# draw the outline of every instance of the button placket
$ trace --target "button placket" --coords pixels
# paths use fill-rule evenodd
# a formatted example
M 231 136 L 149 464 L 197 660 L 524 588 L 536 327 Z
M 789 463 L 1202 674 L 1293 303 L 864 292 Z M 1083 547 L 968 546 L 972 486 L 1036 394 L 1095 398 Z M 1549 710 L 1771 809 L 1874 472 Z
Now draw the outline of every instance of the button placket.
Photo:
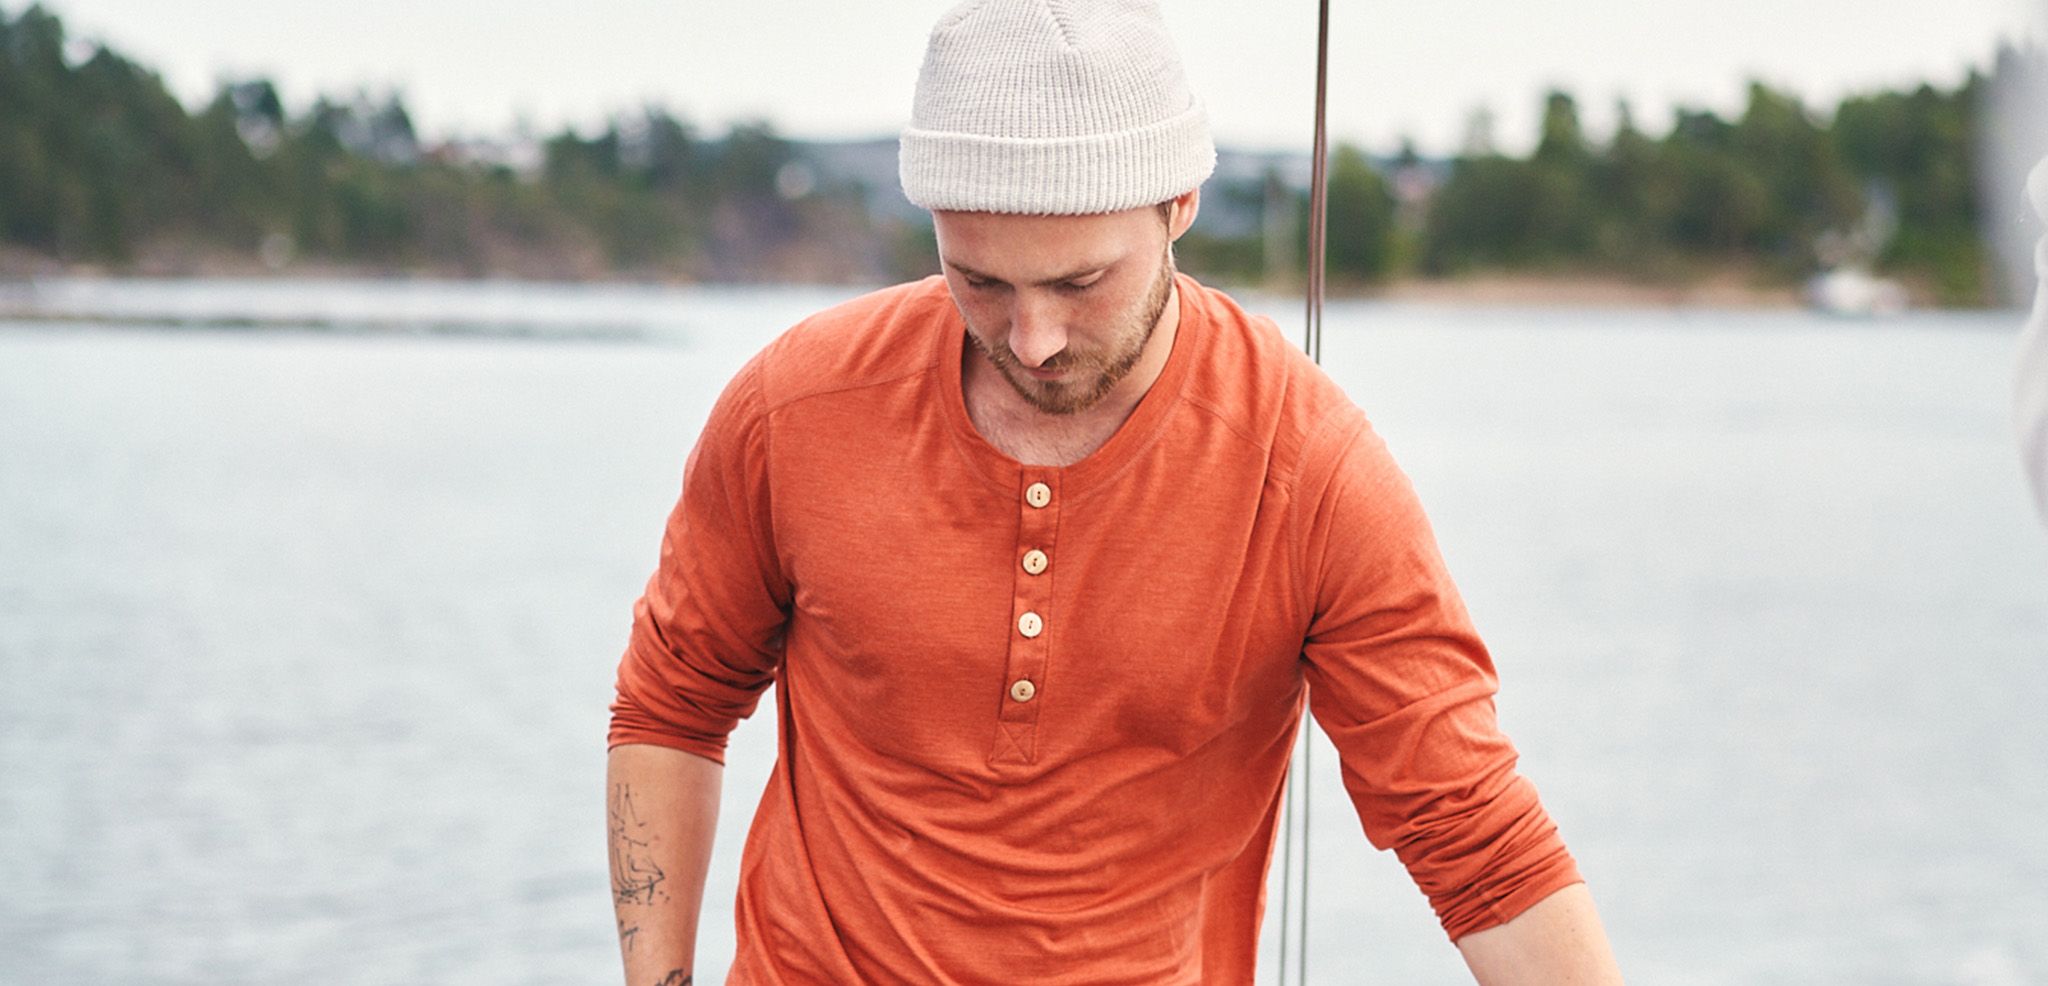
M 1015 507 L 1019 512 L 1018 538 L 1013 558 L 1013 603 L 1008 635 L 1008 658 L 1001 685 L 1000 708 L 990 762 L 995 763 L 1026 764 L 1034 760 L 1036 733 L 1046 698 L 1048 657 L 1052 641 L 1060 631 L 1057 616 L 1052 610 L 1053 588 L 1051 573 L 1060 508 L 1058 471 L 1026 468 L 1021 475 Z

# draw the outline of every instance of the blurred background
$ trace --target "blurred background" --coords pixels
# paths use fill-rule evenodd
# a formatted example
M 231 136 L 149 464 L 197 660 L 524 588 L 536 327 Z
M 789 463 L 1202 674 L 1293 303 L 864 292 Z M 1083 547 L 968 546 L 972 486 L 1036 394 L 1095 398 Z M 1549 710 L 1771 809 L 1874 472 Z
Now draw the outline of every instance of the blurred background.
M 729 374 L 789 324 L 832 302 L 937 269 L 929 221 L 897 191 L 894 151 L 928 27 L 947 4 L 499 3 L 0 1 L 0 983 L 601 983 L 618 981 L 601 820 L 603 738 L 613 670 L 693 438 Z M 1372 417 L 1414 479 L 1502 675 L 1501 716 L 1588 876 L 1632 983 L 2048 984 L 2048 682 L 2048 535 L 2031 509 L 2011 433 L 2012 360 L 2043 228 L 2021 191 L 2048 146 L 2048 10 L 2016 0 L 1600 3 L 1333 5 L 1328 371 Z M 1169 0 L 1166 13 L 1222 148 L 1179 265 L 1300 332 L 1316 10 Z M 1366 846 L 1320 737 L 1310 787 L 1310 983 L 1468 982 L 1399 866 Z M 735 737 L 698 982 L 723 980 L 740 839 L 774 754 L 770 704 Z

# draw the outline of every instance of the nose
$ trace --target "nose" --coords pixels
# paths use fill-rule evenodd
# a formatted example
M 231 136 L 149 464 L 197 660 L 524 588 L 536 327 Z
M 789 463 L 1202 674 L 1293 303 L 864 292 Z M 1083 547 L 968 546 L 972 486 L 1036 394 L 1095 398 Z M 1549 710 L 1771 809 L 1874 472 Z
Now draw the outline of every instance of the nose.
M 1067 347 L 1067 333 L 1057 312 L 1046 301 L 1032 298 L 1025 292 L 1020 292 L 1012 312 L 1009 340 L 1009 348 L 1023 365 L 1036 368 Z

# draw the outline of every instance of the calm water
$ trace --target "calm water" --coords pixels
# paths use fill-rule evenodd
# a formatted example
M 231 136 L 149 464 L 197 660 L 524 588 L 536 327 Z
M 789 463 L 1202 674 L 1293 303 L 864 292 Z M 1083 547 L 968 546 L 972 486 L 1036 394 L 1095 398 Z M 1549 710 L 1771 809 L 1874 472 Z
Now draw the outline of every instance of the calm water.
M 604 715 L 614 664 L 690 443 L 722 381 L 776 330 L 843 293 L 219 282 L 0 289 L 0 309 L 32 307 L 78 319 L 61 325 L 0 322 L 0 983 L 616 983 L 601 818 Z M 2005 412 L 2014 317 L 1932 316 L 1853 324 L 1794 314 L 1473 311 L 1361 304 L 1331 310 L 1325 357 L 1413 474 L 1505 679 L 1501 714 L 1588 874 L 1631 981 L 1644 984 L 2048 984 L 2048 840 L 2048 538 L 2026 508 Z M 1398 865 L 1364 844 L 1324 745 L 1315 765 L 1311 979 L 1322 984 L 1469 982 Z M 700 960 L 709 983 L 727 963 L 738 838 L 773 754 L 765 717 L 737 734 Z M 1293 301 L 1272 301 L 1285 326 L 1299 321 Z

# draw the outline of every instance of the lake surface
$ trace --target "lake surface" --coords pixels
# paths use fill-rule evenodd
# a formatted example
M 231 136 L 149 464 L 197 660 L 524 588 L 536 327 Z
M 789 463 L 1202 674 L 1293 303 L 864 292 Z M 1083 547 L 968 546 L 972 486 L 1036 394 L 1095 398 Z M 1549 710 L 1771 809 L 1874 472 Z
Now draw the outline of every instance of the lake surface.
M 613 670 L 695 432 L 727 376 L 785 325 L 851 291 L 350 283 L 77 281 L 0 289 L 0 308 L 66 319 L 0 321 L 0 983 L 617 983 L 601 818 L 604 731 Z M 1588 876 L 1630 981 L 1640 984 L 2028 984 L 2048 975 L 2048 537 L 2027 505 L 2007 414 L 2015 315 L 1927 315 L 1853 323 L 1794 313 L 1516 311 L 1345 303 L 1328 311 L 1325 364 L 1370 415 L 1414 478 L 1504 679 L 1501 716 Z M 1314 760 L 1310 982 L 1469 983 L 1423 901 L 1391 858 L 1365 845 L 1324 744 Z M 735 736 L 698 976 L 715 984 L 731 955 L 730 905 L 742 832 L 773 755 L 772 702 Z M 1251 299 L 1294 332 L 1296 302 Z

